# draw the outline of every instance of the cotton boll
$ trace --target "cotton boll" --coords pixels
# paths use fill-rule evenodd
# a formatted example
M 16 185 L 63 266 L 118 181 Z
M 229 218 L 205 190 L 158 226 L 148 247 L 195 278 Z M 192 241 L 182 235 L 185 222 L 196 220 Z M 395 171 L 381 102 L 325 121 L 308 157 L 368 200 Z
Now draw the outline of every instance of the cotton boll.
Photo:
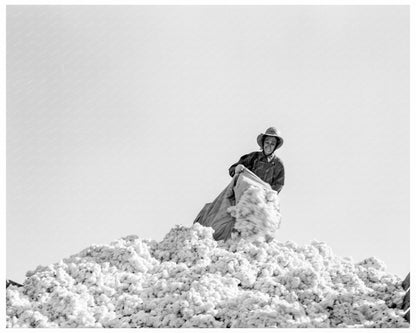
M 49 327 L 49 319 L 37 311 L 27 310 L 26 310 L 20 316 L 21 320 L 25 323 L 20 327 L 38 328 L 42 328 Z
M 236 253 L 230 253 L 225 252 L 219 259 L 212 263 L 208 266 L 208 270 L 212 273 L 219 272 L 224 276 L 229 276 L 233 278 L 238 280 L 243 287 L 251 287 L 254 283 L 257 277 L 258 272 L 256 266 L 250 263 L 250 261 L 240 254 Z M 219 253 L 222 250 L 218 250 Z
M 380 260 L 374 257 L 370 257 L 370 258 L 365 259 L 357 264 L 357 266 L 360 266 L 368 268 L 373 268 L 377 270 L 380 270 L 385 271 L 386 267 L 386 265 Z
M 237 216 L 237 208 L 234 206 L 229 207 L 227 208 L 227 212 L 233 217 L 236 218 Z
M 188 328 L 192 327 L 199 328 L 220 328 L 222 325 L 222 323 L 216 320 L 212 315 L 208 314 L 200 314 L 193 316 L 191 319 L 184 323 L 183 327 Z
M 21 287 L 14 286 L 10 286 L 10 287 L 6 289 L 6 319 L 13 318 L 13 323 L 16 322 L 23 312 L 32 308 L 32 304 L 28 296 L 22 293 Z M 12 322 L 9 322 L 10 325 Z
M 139 297 L 136 295 L 122 294 L 117 300 L 117 302 L 115 307 L 115 311 L 124 315 L 122 316 L 128 316 L 133 314 L 143 309 L 143 300 Z
M 177 263 L 185 263 L 188 267 L 197 264 L 195 263 L 207 264 L 210 262 L 209 257 L 211 252 L 217 245 L 212 236 L 213 229 L 203 227 L 197 223 L 190 228 L 187 228 L 178 226 L 171 230 L 165 237 L 159 245 L 154 254 L 157 259 L 161 261 L 173 261 Z

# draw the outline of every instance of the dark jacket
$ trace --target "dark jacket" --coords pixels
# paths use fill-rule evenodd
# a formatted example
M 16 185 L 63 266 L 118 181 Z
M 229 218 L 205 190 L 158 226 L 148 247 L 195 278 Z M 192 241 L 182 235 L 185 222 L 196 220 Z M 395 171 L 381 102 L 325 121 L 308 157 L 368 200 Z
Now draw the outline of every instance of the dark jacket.
M 229 169 L 229 173 L 232 178 L 235 173 L 235 169 L 238 164 L 242 164 L 247 168 L 254 173 L 264 181 L 270 184 L 273 190 L 280 192 L 284 184 L 284 180 L 285 176 L 284 167 L 282 162 L 277 156 L 273 155 L 272 161 L 268 162 L 267 158 L 262 151 L 256 151 L 242 156 L 238 162 L 232 165 Z

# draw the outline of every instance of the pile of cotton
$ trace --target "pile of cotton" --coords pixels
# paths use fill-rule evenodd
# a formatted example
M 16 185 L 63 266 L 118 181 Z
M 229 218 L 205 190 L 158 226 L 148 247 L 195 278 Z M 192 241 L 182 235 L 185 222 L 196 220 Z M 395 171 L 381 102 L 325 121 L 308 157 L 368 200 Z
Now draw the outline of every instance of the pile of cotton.
M 243 238 L 233 239 L 223 242 L 214 242 L 211 229 L 196 224 L 189 228 L 178 226 L 172 229 L 160 243 L 144 240 L 136 236 L 129 236 L 106 245 L 94 245 L 56 264 L 29 271 L 23 287 L 11 286 L 7 289 L 7 327 L 409 327 L 400 309 L 404 294 L 399 277 L 386 272 L 382 262 L 372 257 L 357 264 L 335 256 L 327 245 L 315 241 L 305 246 L 299 246 L 291 242 L 282 243 L 275 240 L 250 242 Z
M 292 242 L 281 242 L 271 237 L 264 237 L 266 228 L 276 226 L 276 221 L 268 221 L 269 216 L 275 215 L 275 199 L 253 189 L 246 192 L 232 212 L 236 217 L 236 233 L 229 240 L 216 242 L 213 238 L 213 229 L 204 227 L 196 223 L 192 227 L 176 226 L 159 242 L 128 236 L 105 245 L 93 245 L 82 251 L 53 265 L 37 267 L 34 271 L 29 271 L 22 287 L 9 285 L 6 296 L 6 327 L 103 327 L 107 328 L 132 327 L 212 327 L 221 328 L 234 327 L 245 328 L 278 327 L 294 328 L 301 327 L 409 327 L 401 307 L 405 293 L 398 276 L 387 273 L 384 264 L 375 258 L 370 258 L 358 263 L 336 256 L 325 243 L 315 241 L 301 247 Z

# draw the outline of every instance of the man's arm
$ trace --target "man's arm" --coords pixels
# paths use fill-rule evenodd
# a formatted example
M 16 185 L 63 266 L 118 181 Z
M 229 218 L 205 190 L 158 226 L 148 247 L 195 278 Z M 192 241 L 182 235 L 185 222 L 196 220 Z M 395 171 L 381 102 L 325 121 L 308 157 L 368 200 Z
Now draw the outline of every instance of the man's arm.
M 283 164 L 279 164 L 281 165 L 281 169 L 272 185 L 271 183 L 271 185 L 273 190 L 277 191 L 279 193 L 283 187 L 284 186 L 285 176 L 285 172 Z
M 243 165 L 250 170 L 252 169 L 252 163 L 253 157 L 255 153 L 251 153 L 244 155 L 240 158 L 238 162 L 234 163 L 229 169 L 229 173 L 232 178 L 235 174 L 235 169 L 237 165 L 241 164 Z

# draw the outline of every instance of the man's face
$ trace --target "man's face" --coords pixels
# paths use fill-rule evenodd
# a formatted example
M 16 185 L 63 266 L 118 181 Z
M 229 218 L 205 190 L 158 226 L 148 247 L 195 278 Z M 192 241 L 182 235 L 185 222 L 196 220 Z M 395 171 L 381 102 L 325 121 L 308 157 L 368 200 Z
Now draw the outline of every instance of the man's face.
M 275 147 L 277 143 L 277 138 L 275 137 L 271 137 L 267 136 L 264 140 L 263 150 L 266 155 L 270 155 L 274 150 Z

